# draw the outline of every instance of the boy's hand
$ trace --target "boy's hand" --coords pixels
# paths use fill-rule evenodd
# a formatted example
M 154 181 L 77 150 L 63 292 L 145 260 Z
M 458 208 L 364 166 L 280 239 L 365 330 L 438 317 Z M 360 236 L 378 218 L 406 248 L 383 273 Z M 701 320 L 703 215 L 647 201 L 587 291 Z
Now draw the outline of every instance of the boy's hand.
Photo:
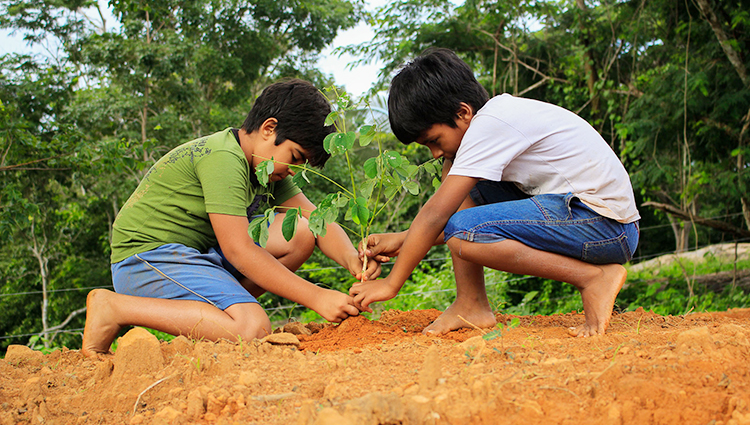
M 398 290 L 393 288 L 389 283 L 387 278 L 375 281 L 367 281 L 355 284 L 351 287 L 349 292 L 354 298 L 354 303 L 360 311 L 372 312 L 372 309 L 368 307 L 372 303 L 391 299 L 396 296 Z
M 382 271 L 380 262 L 368 257 L 368 262 L 366 270 L 364 272 L 364 280 L 363 277 L 363 272 L 362 267 L 363 265 L 361 257 L 353 257 L 348 260 L 347 264 L 347 268 L 351 274 L 353 276 L 359 281 L 368 280 L 372 280 L 380 276 Z
M 405 237 L 405 232 L 399 233 L 372 234 L 368 237 L 366 248 L 360 241 L 359 251 L 360 259 L 366 254 L 368 258 L 373 258 L 379 262 L 385 262 L 390 261 L 391 257 L 398 256 Z
M 352 297 L 335 290 L 324 289 L 323 295 L 316 300 L 317 307 L 313 309 L 328 321 L 338 323 L 350 316 L 354 316 L 358 315 L 360 311 L 355 305 Z

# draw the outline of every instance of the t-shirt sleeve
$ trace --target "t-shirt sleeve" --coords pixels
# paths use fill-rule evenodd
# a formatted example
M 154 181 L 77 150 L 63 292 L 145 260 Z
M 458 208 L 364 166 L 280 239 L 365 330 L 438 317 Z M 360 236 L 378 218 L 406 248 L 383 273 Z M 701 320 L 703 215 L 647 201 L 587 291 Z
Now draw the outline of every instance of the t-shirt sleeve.
M 205 202 L 206 212 L 242 216 L 246 215 L 248 187 L 248 171 L 245 163 L 233 153 L 221 150 L 216 150 L 198 160 L 195 167 L 197 177 L 201 184 Z
M 502 120 L 492 116 L 479 114 L 473 119 L 462 140 L 449 174 L 463 176 L 480 178 L 498 181 L 502 179 L 503 171 L 508 164 L 530 147 L 531 143 L 521 132 Z
M 302 192 L 300 188 L 293 182 L 292 176 L 288 176 L 280 181 L 275 183 L 273 191 L 273 199 L 269 202 L 274 205 L 279 205 L 296 195 Z

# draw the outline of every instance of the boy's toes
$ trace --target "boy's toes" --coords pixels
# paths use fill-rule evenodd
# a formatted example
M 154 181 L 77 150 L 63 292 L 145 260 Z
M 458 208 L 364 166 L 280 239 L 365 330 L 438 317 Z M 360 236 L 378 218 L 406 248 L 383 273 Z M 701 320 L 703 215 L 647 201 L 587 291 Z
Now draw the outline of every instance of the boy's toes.
M 590 327 L 586 325 L 580 325 L 582 326 L 568 328 L 568 335 L 575 337 L 587 337 L 599 335 L 605 332 L 600 332 L 594 327 Z

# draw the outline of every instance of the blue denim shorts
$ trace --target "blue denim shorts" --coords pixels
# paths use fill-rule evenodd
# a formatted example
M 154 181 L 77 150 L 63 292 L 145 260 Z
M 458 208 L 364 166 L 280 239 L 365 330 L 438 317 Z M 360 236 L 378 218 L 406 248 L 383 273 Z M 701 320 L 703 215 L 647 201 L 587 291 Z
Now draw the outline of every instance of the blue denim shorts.
M 145 297 L 169 299 L 203 301 L 223 310 L 236 303 L 255 303 L 259 302 L 239 283 L 240 274 L 223 256 L 219 249 L 212 248 L 206 253 L 202 253 L 195 249 L 179 244 L 167 244 L 153 250 L 134 255 L 111 266 L 114 288 L 117 293 Z
M 547 194 L 530 197 L 519 190 L 510 182 L 479 181 L 470 195 L 478 206 L 457 212 L 450 219 L 445 228 L 445 241 L 453 237 L 468 241 L 482 243 L 493 243 L 508 239 L 515 240 L 536 249 L 560 254 L 594 264 L 626 263 L 631 260 L 639 239 L 638 222 L 624 224 L 597 214 L 572 194 Z

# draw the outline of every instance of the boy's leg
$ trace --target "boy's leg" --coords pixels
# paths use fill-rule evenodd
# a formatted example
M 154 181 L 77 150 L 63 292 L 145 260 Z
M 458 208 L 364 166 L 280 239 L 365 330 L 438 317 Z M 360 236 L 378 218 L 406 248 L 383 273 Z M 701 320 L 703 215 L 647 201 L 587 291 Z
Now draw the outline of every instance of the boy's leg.
M 108 352 L 111 344 L 122 327 L 130 325 L 146 327 L 175 335 L 183 335 L 197 339 L 203 338 L 211 340 L 225 339 L 236 341 L 240 338 L 247 340 L 263 337 L 271 332 L 270 321 L 260 305 L 256 303 L 240 303 L 231 305 L 223 311 L 208 303 L 200 301 L 165 299 L 125 295 L 102 289 L 95 289 L 87 295 L 87 310 L 82 349 L 82 353 L 89 356 Z
M 573 331 L 576 336 L 587 336 L 603 334 L 608 326 L 615 300 L 627 276 L 625 268 L 618 264 L 595 265 L 565 256 L 532 248 L 513 240 L 506 240 L 494 243 L 474 243 L 452 237 L 448 242 L 451 251 L 457 253 L 463 260 L 510 273 L 536 276 L 572 284 L 580 291 L 587 323 Z M 470 313 L 457 307 L 446 311 L 443 315 L 450 313 L 434 331 L 442 333 L 465 326 L 457 316 Z
M 250 339 L 267 335 L 271 332 L 269 319 L 255 298 L 248 293 L 223 265 L 222 257 L 213 250 L 203 253 L 180 244 L 167 244 L 153 250 L 134 255 L 112 266 L 113 282 L 117 293 L 101 289 L 90 292 L 87 298 L 87 315 L 82 352 L 87 355 L 109 352 L 109 346 L 121 328 L 128 325 L 143 326 L 173 334 L 213 340 L 224 338 L 231 340 Z
M 460 253 L 451 251 L 452 261 L 456 283 L 456 299 L 435 321 L 422 331 L 426 334 L 442 334 L 471 324 L 482 328 L 492 327 L 497 323 L 486 294 L 484 275 L 484 266 L 461 258 Z M 480 182 L 479 186 L 472 191 L 471 196 L 464 200 L 458 211 L 476 206 L 475 198 L 478 202 L 487 202 L 483 197 L 481 187 L 485 182 Z
M 296 235 L 289 241 L 286 241 L 282 233 L 282 226 L 284 214 L 278 214 L 269 228 L 269 238 L 265 249 L 287 268 L 293 272 L 300 268 L 303 263 L 307 261 L 312 254 L 316 245 L 315 237 L 309 229 L 307 219 L 303 217 L 299 218 Z M 243 287 L 252 295 L 257 298 L 266 291 L 242 275 L 237 274 L 239 280 Z
M 579 337 L 603 333 L 607 326 L 615 299 L 626 277 L 625 269 L 618 264 L 629 260 L 638 242 L 637 225 L 623 225 L 597 215 L 572 196 L 568 195 L 544 195 L 529 199 L 496 203 L 457 213 L 446 226 L 447 243 L 453 254 L 468 262 L 518 274 L 526 274 L 571 283 L 580 290 L 586 314 L 586 324 L 575 332 Z M 455 315 L 469 313 L 464 309 L 450 308 L 450 314 L 429 330 L 440 333 L 464 326 Z M 474 308 L 483 308 L 475 303 Z
M 422 333 L 439 335 L 463 327 L 474 325 L 481 328 L 493 327 L 496 323 L 495 317 L 486 294 L 483 265 L 464 259 L 458 252 L 451 250 L 453 264 L 457 290 L 456 299 L 435 321 L 424 329 Z

